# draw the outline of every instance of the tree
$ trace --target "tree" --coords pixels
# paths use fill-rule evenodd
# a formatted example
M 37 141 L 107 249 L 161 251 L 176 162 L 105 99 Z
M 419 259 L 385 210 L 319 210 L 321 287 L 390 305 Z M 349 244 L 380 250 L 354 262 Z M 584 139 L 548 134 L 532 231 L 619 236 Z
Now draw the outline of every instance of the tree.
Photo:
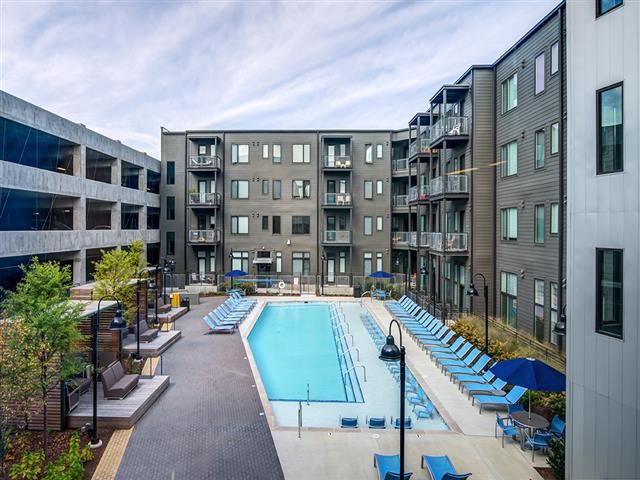
M 57 262 L 40 262 L 35 256 L 28 266 L 20 266 L 25 274 L 14 292 L 9 293 L 6 300 L 7 313 L 12 322 L 20 322 L 25 331 L 20 340 L 24 353 L 36 367 L 35 375 L 38 392 L 37 397 L 43 411 L 45 458 L 48 458 L 48 417 L 47 404 L 50 394 L 65 377 L 78 370 L 78 357 L 72 354 L 74 346 L 83 338 L 78 328 L 84 306 L 79 303 L 70 301 L 67 293 L 71 285 L 71 274 L 68 266 L 61 267 Z

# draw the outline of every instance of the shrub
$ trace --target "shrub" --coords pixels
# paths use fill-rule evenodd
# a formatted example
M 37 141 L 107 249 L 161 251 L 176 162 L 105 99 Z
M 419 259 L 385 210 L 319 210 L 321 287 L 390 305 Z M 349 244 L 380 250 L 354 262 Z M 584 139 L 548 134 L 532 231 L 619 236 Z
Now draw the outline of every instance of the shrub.
M 558 479 L 565 479 L 565 442 L 564 438 L 558 439 L 553 438 L 549 442 L 549 454 L 548 452 L 547 462 L 554 472 L 555 477 Z
M 37 452 L 25 452 L 20 463 L 16 464 L 11 468 L 10 479 L 13 480 L 39 480 L 44 472 L 44 452 L 41 450 Z

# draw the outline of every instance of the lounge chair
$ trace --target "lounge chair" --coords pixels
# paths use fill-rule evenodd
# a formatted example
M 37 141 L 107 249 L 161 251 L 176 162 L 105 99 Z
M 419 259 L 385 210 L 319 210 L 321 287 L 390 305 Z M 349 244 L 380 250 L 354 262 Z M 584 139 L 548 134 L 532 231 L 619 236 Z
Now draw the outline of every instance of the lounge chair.
M 411 417 L 406 417 L 405 420 L 405 429 L 412 429 L 412 422 Z M 392 421 L 395 429 L 400 429 L 400 419 L 399 417 Z
M 473 344 L 470 342 L 465 342 L 459 349 L 455 351 L 443 352 L 429 352 L 432 358 L 437 364 L 440 360 L 451 359 L 459 359 L 463 357 L 473 348 Z
M 243 320 L 246 316 L 246 314 L 241 312 L 230 312 L 219 307 L 215 309 L 210 313 L 225 321 L 233 320 L 239 322 Z
M 367 419 L 367 422 L 368 428 L 373 429 L 385 429 L 386 427 L 386 417 L 371 417 Z
M 473 365 L 469 367 L 453 366 L 447 366 L 443 367 L 446 372 L 450 375 L 457 374 L 468 374 L 479 373 L 484 369 L 491 359 L 487 354 L 483 354 L 475 361 Z
M 506 386 L 506 382 L 498 378 L 496 378 L 490 383 L 462 382 L 461 387 L 461 391 L 467 390 L 467 394 L 469 399 L 472 395 L 481 395 L 485 394 L 489 395 L 491 394 L 487 393 L 493 390 L 500 391 Z
M 413 409 L 414 413 L 418 419 L 425 418 L 431 418 L 434 411 L 434 407 L 431 401 L 427 400 L 426 404 L 420 404 L 414 405 Z
M 462 345 L 466 341 L 464 337 L 458 336 L 454 342 L 450 345 L 437 346 L 433 346 L 426 344 L 424 346 L 425 350 L 427 350 L 430 354 L 432 356 L 437 353 L 453 353 L 459 349 Z
M 502 397 L 486 395 L 474 395 L 472 404 L 479 403 L 479 413 L 481 414 L 484 407 L 489 405 L 499 407 L 517 403 L 527 390 L 526 388 L 519 386 L 514 386 L 506 396 Z
M 469 374 L 465 373 L 459 374 L 452 374 L 452 380 L 459 382 L 459 387 L 463 382 L 476 383 L 489 383 L 496 377 L 490 370 L 486 370 L 482 375 L 478 374 Z
M 501 417 L 497 411 L 496 413 L 496 424 L 494 430 L 494 435 L 497 439 L 498 433 L 498 428 L 500 428 L 501 435 L 502 439 L 502 448 L 504 448 L 504 440 L 505 436 L 509 437 L 513 437 L 518 436 L 519 430 L 511 423 L 511 419 L 509 416 L 505 417 Z
M 449 330 L 444 337 L 438 340 L 426 339 L 420 339 L 418 340 L 420 344 L 421 348 L 425 349 L 430 346 L 431 347 L 443 347 L 448 346 L 450 341 L 456 333 L 452 330 Z
M 212 312 L 204 316 L 209 319 L 211 323 L 217 326 L 237 326 L 240 321 L 239 319 L 226 318 L 219 316 L 216 312 Z
M 439 363 L 443 373 L 446 366 L 450 367 L 457 366 L 465 367 L 463 366 L 469 367 L 479 355 L 481 351 L 477 348 L 475 348 L 462 358 L 452 359 L 439 359 L 437 363 Z
M 203 317 L 203 321 L 205 322 L 209 329 L 206 333 L 234 333 L 235 329 L 235 325 L 227 325 L 223 326 L 217 325 L 207 317 Z
M 358 428 L 358 417 L 340 417 L 340 424 L 341 428 Z
M 400 468 L 400 459 L 399 455 L 388 455 L 374 454 L 374 467 L 378 469 L 379 480 L 399 480 L 400 476 L 399 472 Z M 404 472 L 404 480 L 409 480 L 412 475 L 412 472 Z
M 464 480 L 473 474 L 470 473 L 465 473 L 461 474 L 456 471 L 448 456 L 433 456 L 423 455 L 422 457 L 421 464 L 422 468 L 427 468 L 432 480 Z

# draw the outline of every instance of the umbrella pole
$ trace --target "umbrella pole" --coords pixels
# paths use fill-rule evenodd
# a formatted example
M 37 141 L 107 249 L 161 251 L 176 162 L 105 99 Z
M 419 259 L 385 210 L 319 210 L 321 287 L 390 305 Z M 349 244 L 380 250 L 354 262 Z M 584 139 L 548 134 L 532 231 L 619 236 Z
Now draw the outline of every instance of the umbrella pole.
M 531 418 L 531 401 L 530 390 L 529 392 L 529 396 L 528 394 L 529 402 L 529 411 L 528 416 L 529 414 L 529 421 Z

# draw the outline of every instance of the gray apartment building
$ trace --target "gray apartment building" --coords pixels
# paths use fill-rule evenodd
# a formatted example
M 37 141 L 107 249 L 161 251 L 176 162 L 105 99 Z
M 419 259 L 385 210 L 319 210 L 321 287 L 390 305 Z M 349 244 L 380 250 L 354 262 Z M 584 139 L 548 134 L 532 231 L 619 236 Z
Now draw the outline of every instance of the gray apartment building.
M 0 90 L 0 129 L 2 140 L 0 147 L 0 287 L 12 289 L 21 276 L 19 266 L 34 256 L 44 259 L 54 259 L 72 267 L 74 284 L 81 284 L 91 280 L 93 262 L 100 258 L 100 250 L 127 246 L 136 239 L 145 242 L 149 262 L 156 263 L 159 252 L 160 163 L 156 159 L 88 129 L 83 125 L 65 119 Z

